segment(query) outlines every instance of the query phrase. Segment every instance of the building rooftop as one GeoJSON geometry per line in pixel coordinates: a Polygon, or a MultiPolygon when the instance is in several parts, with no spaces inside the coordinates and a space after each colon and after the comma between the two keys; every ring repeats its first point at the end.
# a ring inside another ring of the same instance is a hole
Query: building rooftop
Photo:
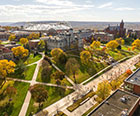
{"type": "Polygon", "coordinates": [[[122,116],[120,115],[124,116],[127,114],[129,114],[130,110],[131,112],[136,103],[138,103],[140,100],[139,96],[137,96],[133,94],[120,90],[116,90],[114,93],[105,100],[95,109],[87,116],[122,116]],[[124,113],[125,115],[123,115],[124,113]]]}
{"type": "Polygon", "coordinates": [[[140,86],[140,68],[138,69],[125,80],[125,82],[131,83],[131,84],[140,86]]]}
{"type": "Polygon", "coordinates": [[[40,42],[40,39],[33,39],[35,40],[30,40],[30,42],[40,42]]]}

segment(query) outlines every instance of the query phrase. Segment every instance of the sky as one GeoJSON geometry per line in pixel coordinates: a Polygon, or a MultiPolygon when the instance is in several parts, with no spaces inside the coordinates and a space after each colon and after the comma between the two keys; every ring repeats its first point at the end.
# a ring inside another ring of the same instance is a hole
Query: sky
{"type": "Polygon", "coordinates": [[[98,21],[117,22],[122,20],[122,19],[127,22],[140,22],[140,9],[139,4],[140,6],[140,0],[0,0],[0,22],[12,22],[33,21],[98,21]]]}

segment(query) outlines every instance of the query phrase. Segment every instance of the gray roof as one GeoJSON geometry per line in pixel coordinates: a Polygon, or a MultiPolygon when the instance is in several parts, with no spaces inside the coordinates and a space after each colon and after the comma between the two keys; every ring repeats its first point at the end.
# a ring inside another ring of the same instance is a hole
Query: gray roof
{"type": "Polygon", "coordinates": [[[137,96],[131,93],[120,90],[116,90],[114,93],[105,100],[96,108],[87,116],[121,116],[122,112],[123,113],[129,114],[136,104],[136,102],[137,104],[140,100],[139,96],[137,96]]]}
{"type": "Polygon", "coordinates": [[[140,86],[140,68],[138,69],[125,80],[125,82],[126,82],[136,85],[140,86]]]}

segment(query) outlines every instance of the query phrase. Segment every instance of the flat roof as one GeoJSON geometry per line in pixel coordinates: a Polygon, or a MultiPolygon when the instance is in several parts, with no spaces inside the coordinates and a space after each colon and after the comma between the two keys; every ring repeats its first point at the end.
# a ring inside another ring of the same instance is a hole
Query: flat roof
{"type": "Polygon", "coordinates": [[[121,116],[121,114],[127,112],[129,114],[130,111],[132,110],[136,103],[138,103],[139,99],[140,100],[139,96],[134,95],[134,94],[123,91],[118,89],[119,90],[117,90],[105,100],[97,107],[90,113],[89,112],[88,116],[121,116]]]}
{"type": "Polygon", "coordinates": [[[33,39],[35,40],[30,40],[30,42],[40,42],[40,39],[33,39]]]}
{"type": "Polygon", "coordinates": [[[136,85],[140,86],[140,68],[137,69],[137,70],[126,79],[125,78],[125,82],[126,82],[136,85]]]}

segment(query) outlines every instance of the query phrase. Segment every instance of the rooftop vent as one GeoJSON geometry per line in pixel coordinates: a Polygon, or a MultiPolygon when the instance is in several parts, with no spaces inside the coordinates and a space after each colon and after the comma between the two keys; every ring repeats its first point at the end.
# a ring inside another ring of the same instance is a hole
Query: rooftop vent
{"type": "Polygon", "coordinates": [[[126,103],[127,101],[127,99],[124,95],[121,99],[120,97],[120,100],[122,103],[126,103]]]}
{"type": "Polygon", "coordinates": [[[121,113],[121,116],[127,116],[128,109],[124,109],[121,113]]]}

